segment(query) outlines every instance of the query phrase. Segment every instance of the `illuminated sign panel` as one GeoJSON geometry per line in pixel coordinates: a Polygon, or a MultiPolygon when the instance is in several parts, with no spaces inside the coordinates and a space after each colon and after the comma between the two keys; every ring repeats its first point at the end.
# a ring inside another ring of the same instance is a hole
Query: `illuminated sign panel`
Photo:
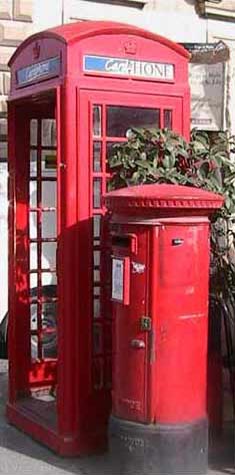
{"type": "Polygon", "coordinates": [[[17,82],[18,86],[24,86],[29,84],[37,80],[42,80],[57,76],[60,74],[60,57],[54,57],[26,67],[18,70],[16,74],[17,82]]]}
{"type": "Polygon", "coordinates": [[[157,80],[168,81],[173,81],[175,76],[174,65],[169,63],[162,63],[145,61],[135,60],[127,58],[121,58],[97,56],[85,55],[84,57],[83,68],[84,72],[89,73],[97,73],[114,75],[123,76],[136,77],[140,78],[157,80]]]}

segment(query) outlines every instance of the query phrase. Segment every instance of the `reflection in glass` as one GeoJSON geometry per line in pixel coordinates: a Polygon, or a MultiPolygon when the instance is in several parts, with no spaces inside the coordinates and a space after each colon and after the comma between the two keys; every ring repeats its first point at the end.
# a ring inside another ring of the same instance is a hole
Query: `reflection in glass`
{"type": "Polygon", "coordinates": [[[30,208],[34,208],[37,207],[37,182],[35,181],[30,180],[29,188],[30,198],[30,208]]]}
{"type": "Polygon", "coordinates": [[[56,146],[56,123],[55,119],[42,119],[42,146],[56,146]]]}
{"type": "Polygon", "coordinates": [[[38,277],[36,273],[32,273],[34,274],[30,274],[30,289],[32,289],[36,287],[37,287],[38,283],[38,277]]]}
{"type": "Polygon", "coordinates": [[[56,269],[56,253],[57,243],[53,242],[45,242],[47,243],[42,243],[42,247],[41,264],[42,269],[50,268],[51,270],[56,269]]]}
{"type": "Polygon", "coordinates": [[[56,201],[57,195],[56,197],[57,190],[56,181],[42,181],[42,207],[45,208],[56,207],[56,201]]]}
{"type": "Polygon", "coordinates": [[[112,387],[112,357],[110,356],[111,357],[106,357],[105,377],[105,385],[106,389],[111,389],[112,387]]]}
{"type": "Polygon", "coordinates": [[[57,162],[57,158],[56,151],[54,150],[42,150],[41,156],[42,160],[41,166],[42,172],[42,176],[45,177],[56,177],[57,162]]]}
{"type": "Polygon", "coordinates": [[[57,306],[55,302],[47,302],[42,305],[42,328],[45,332],[42,338],[42,351],[43,357],[57,357],[57,323],[56,318],[57,310],[57,306]]]}
{"type": "Polygon", "coordinates": [[[47,212],[43,212],[42,215],[42,238],[55,238],[56,236],[56,213],[53,211],[49,211],[47,212]]]}
{"type": "Polygon", "coordinates": [[[100,300],[97,298],[96,297],[93,301],[93,314],[94,318],[99,318],[100,316],[100,300]]]}
{"type": "Polygon", "coordinates": [[[170,129],[171,131],[172,127],[172,110],[169,110],[165,109],[164,112],[164,128],[170,129]]]}
{"type": "Polygon", "coordinates": [[[57,276],[55,272],[43,272],[42,275],[42,286],[49,285],[56,285],[57,283],[57,276]]]}
{"type": "Polygon", "coordinates": [[[101,170],[101,142],[94,142],[93,145],[93,171],[96,172],[100,172],[101,170]]]}
{"type": "MultiPolygon", "coordinates": [[[[38,265],[37,257],[37,243],[30,243],[30,270],[37,269],[38,265]]],[[[35,235],[34,237],[36,237],[35,235]]]]}
{"type": "Polygon", "coordinates": [[[133,128],[160,128],[160,109],[141,108],[135,107],[113,106],[108,106],[107,109],[107,115],[106,124],[107,136],[112,137],[126,137],[126,133],[128,129],[133,128]]]}
{"type": "Polygon", "coordinates": [[[31,338],[31,358],[32,360],[36,360],[38,357],[38,337],[35,335],[34,334],[31,338]]]}
{"type": "Polygon", "coordinates": [[[93,253],[93,260],[94,266],[99,266],[100,264],[100,251],[96,250],[93,253]]]}
{"type": "Polygon", "coordinates": [[[101,224],[101,215],[94,215],[93,218],[93,236],[95,239],[100,238],[101,224]]]}
{"type": "Polygon", "coordinates": [[[93,330],[93,346],[94,354],[96,355],[102,353],[102,328],[99,324],[95,324],[93,330]]]}
{"type": "Polygon", "coordinates": [[[96,283],[100,282],[100,271],[98,270],[94,270],[93,273],[94,282],[96,283]]]}
{"type": "Polygon", "coordinates": [[[36,211],[34,212],[31,211],[30,213],[29,226],[29,233],[30,239],[36,239],[37,237],[37,213],[36,211]]]}
{"type": "Polygon", "coordinates": [[[37,304],[31,304],[30,307],[30,325],[31,331],[36,331],[38,327],[38,315],[37,304]]]}
{"type": "Polygon", "coordinates": [[[101,137],[101,115],[102,111],[101,106],[97,105],[96,105],[94,106],[93,107],[93,136],[96,137],[101,137]]]}
{"type": "Polygon", "coordinates": [[[38,121],[36,119],[32,119],[30,122],[30,145],[32,146],[36,146],[37,144],[37,137],[38,121]]]}
{"type": "Polygon", "coordinates": [[[94,389],[99,390],[103,388],[104,384],[104,363],[102,358],[95,358],[93,362],[93,385],[94,389]]]}
{"type": "Polygon", "coordinates": [[[100,287],[97,286],[93,288],[93,295],[96,296],[100,296],[100,287]]]}
{"type": "Polygon", "coordinates": [[[30,177],[35,177],[37,174],[37,151],[33,149],[31,149],[30,152],[30,177]]]}
{"type": "Polygon", "coordinates": [[[94,178],[93,183],[93,205],[96,209],[101,207],[101,184],[102,182],[100,178],[94,178]]]}

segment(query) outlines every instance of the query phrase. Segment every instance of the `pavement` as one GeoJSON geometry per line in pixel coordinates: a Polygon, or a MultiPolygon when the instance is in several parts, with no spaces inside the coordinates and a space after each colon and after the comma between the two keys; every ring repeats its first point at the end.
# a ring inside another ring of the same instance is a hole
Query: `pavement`
{"type": "MultiPolygon", "coordinates": [[[[64,458],[58,456],[11,425],[9,425],[5,417],[5,404],[7,397],[7,363],[0,359],[0,475],[33,475],[69,475],[73,474],[82,475],[117,475],[115,467],[107,454],[103,455],[86,457],[64,458]]],[[[218,438],[214,443],[210,451],[208,475],[216,475],[223,474],[228,475],[235,474],[235,460],[234,429],[231,423],[224,429],[223,438],[218,438]]]]}

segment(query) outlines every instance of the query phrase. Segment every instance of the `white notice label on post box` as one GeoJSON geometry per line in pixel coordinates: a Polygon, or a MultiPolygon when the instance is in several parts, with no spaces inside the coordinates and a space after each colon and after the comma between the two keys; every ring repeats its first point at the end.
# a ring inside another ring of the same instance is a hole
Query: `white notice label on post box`
{"type": "Polygon", "coordinates": [[[123,301],[124,295],[124,261],[123,259],[113,258],[112,261],[112,299],[120,301],[123,301]]]}

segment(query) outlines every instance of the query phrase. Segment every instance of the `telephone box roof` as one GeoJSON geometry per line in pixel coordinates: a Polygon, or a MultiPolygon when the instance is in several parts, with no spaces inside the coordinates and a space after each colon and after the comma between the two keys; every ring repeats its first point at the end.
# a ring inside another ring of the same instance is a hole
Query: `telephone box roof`
{"type": "Polygon", "coordinates": [[[10,67],[14,61],[25,47],[28,44],[34,41],[44,38],[54,38],[68,45],[86,38],[99,35],[122,34],[136,35],[162,44],[178,53],[180,55],[188,59],[190,58],[190,53],[180,45],[170,40],[159,35],[131,25],[116,22],[102,21],[88,21],[84,22],[76,22],[63,25],[42,31],[30,36],[24,41],[20,45],[12,56],[9,62],[10,67]]]}

